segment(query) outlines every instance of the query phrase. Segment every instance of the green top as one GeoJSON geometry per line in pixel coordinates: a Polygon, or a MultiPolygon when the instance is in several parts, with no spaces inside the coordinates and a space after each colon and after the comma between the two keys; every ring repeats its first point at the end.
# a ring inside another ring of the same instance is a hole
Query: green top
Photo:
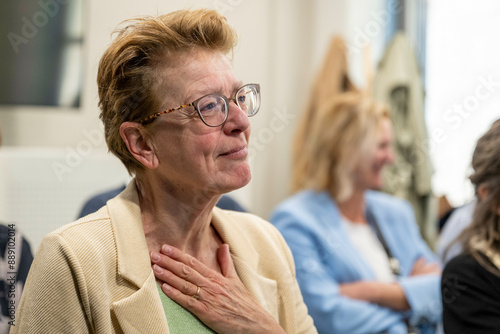
{"type": "Polygon", "coordinates": [[[166,314],[169,329],[171,334],[177,334],[194,333],[192,334],[216,333],[200,321],[197,317],[187,310],[165,295],[161,289],[160,285],[157,284],[158,290],[165,314],[166,314]]]}

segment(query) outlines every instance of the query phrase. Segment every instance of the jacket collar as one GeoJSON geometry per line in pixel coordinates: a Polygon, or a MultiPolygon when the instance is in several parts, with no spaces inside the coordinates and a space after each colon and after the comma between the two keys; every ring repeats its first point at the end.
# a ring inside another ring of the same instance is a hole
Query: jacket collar
{"type": "Polygon", "coordinates": [[[213,211],[212,223],[214,227],[219,234],[224,243],[227,243],[230,247],[230,251],[233,258],[245,259],[245,260],[251,267],[256,268],[258,264],[258,253],[253,244],[245,238],[241,237],[240,233],[235,233],[236,231],[234,224],[238,224],[238,222],[229,215],[226,214],[223,210],[216,207],[213,211]]]}
{"type": "Polygon", "coordinates": [[[157,291],[155,278],[150,264],[150,260],[142,222],[135,180],[132,180],[124,191],[114,198],[108,201],[107,205],[113,228],[117,250],[117,265],[118,275],[135,285],[138,289],[128,297],[114,302],[112,308],[118,322],[123,331],[129,333],[169,333],[168,323],[157,291]],[[143,312],[144,316],[137,316],[138,312],[143,312]]]}
{"type": "Polygon", "coordinates": [[[107,204],[114,232],[117,249],[118,272],[121,276],[134,284],[139,288],[144,284],[151,272],[150,259],[142,223],[137,191],[135,183],[135,179],[133,179],[122,193],[107,202],[107,204]]]}
{"type": "Polygon", "coordinates": [[[224,242],[229,245],[230,250],[236,271],[240,279],[254,299],[272,315],[275,320],[279,321],[278,300],[278,285],[276,281],[259,275],[257,271],[260,255],[256,248],[255,239],[251,241],[245,237],[244,232],[237,228],[239,223],[238,219],[234,219],[232,215],[228,215],[225,211],[215,207],[213,211],[212,223],[224,242]]]}

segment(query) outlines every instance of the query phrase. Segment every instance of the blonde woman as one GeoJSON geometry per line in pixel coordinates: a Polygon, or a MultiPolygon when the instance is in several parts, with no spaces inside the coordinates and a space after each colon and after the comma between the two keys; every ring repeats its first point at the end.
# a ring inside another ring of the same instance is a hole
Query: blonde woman
{"type": "Polygon", "coordinates": [[[298,192],[278,206],[271,220],[284,236],[295,258],[298,280],[305,300],[319,333],[406,333],[413,328],[418,328],[421,333],[432,333],[441,315],[441,306],[439,290],[440,270],[435,257],[420,236],[410,205],[405,201],[377,191],[382,187],[382,171],[384,166],[393,160],[391,124],[387,110],[358,93],[342,93],[319,108],[314,118],[301,155],[296,158],[294,186],[298,192]]]}
{"type": "Polygon", "coordinates": [[[477,202],[474,210],[472,223],[459,237],[457,241],[463,248],[463,253],[450,261],[445,267],[441,286],[443,305],[443,322],[445,333],[477,333],[486,334],[500,333],[500,120],[497,120],[487,132],[478,141],[472,160],[473,174],[469,177],[476,189],[477,202]]]}

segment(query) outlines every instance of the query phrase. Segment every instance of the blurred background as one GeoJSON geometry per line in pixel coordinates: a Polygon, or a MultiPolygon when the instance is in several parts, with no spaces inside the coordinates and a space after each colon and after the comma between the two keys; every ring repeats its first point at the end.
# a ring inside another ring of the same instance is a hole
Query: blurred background
{"type": "Polygon", "coordinates": [[[421,115],[427,136],[417,144],[430,157],[431,167],[432,203],[427,214],[432,219],[418,223],[431,240],[440,214],[439,197],[451,207],[461,206],[472,198],[473,190],[468,180],[471,155],[477,139],[500,114],[500,46],[498,42],[500,2],[493,0],[286,0],[141,0],[87,0],[20,0],[0,3],[0,124],[3,140],[0,152],[0,223],[14,223],[36,249],[43,235],[60,226],[75,220],[85,200],[91,196],[126,183],[130,178],[119,160],[107,153],[99,115],[96,79],[98,61],[111,40],[113,31],[121,21],[140,15],[156,15],[180,9],[197,8],[213,8],[222,12],[238,33],[239,43],[234,53],[234,71],[243,82],[260,82],[263,100],[261,110],[252,122],[250,154],[253,176],[250,184],[232,194],[246,209],[267,219],[273,208],[289,194],[292,140],[296,124],[307,103],[315,77],[326,55],[333,36],[341,36],[347,47],[348,75],[357,87],[368,88],[397,31],[402,31],[410,46],[416,61],[423,91],[421,115]]]}

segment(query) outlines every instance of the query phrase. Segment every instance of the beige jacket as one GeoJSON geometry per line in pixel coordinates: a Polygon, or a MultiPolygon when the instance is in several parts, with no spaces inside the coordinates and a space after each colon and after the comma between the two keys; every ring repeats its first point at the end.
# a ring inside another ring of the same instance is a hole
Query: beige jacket
{"type": "MultiPolygon", "coordinates": [[[[40,246],[30,271],[11,333],[72,333],[169,333],[168,321],[161,303],[151,265],[142,225],[135,182],[131,182],[127,189],[98,211],[71,224],[62,227],[45,237],[40,246]]],[[[292,255],[283,238],[273,226],[253,215],[222,210],[215,207],[212,222],[224,242],[228,242],[238,275],[256,301],[272,315],[288,333],[317,333],[303,300],[296,281],[292,255]]]]}

